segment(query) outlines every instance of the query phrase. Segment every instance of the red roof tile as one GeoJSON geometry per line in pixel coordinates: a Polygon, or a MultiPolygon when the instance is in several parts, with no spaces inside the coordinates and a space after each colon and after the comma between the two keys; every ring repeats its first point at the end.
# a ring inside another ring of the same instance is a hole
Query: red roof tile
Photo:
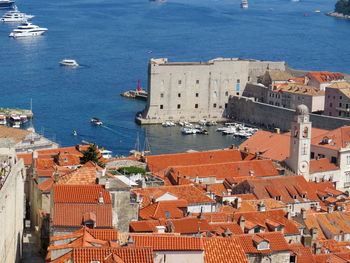
{"type": "Polygon", "coordinates": [[[32,165],[33,161],[33,153],[24,153],[20,154],[17,154],[18,159],[23,159],[24,161],[24,165],[28,166],[32,165]]]}
{"type": "Polygon", "coordinates": [[[77,227],[83,225],[83,216],[85,213],[92,212],[96,214],[96,227],[101,228],[107,228],[112,227],[112,204],[55,204],[52,217],[52,226],[66,226],[77,227]]]}
{"type": "Polygon", "coordinates": [[[296,262],[301,263],[315,263],[315,260],[314,262],[313,257],[312,252],[310,247],[305,247],[300,243],[291,243],[293,244],[289,244],[289,248],[291,249],[292,253],[296,254],[296,262]]]}
{"type": "Polygon", "coordinates": [[[131,234],[131,236],[134,241],[136,246],[141,247],[151,247],[155,251],[202,251],[203,249],[202,239],[197,237],[176,236],[162,235],[153,235],[147,234],[143,235],[135,234],[131,234]]]}
{"type": "Polygon", "coordinates": [[[98,248],[95,247],[91,248],[75,248],[73,251],[73,263],[89,263],[94,260],[104,262],[104,259],[113,254],[117,255],[119,257],[126,263],[153,263],[153,252],[152,248],[139,248],[135,247],[117,248],[98,248]]]}
{"type": "Polygon", "coordinates": [[[184,166],[173,166],[169,169],[168,173],[172,173],[176,175],[180,174],[183,176],[187,176],[192,179],[206,177],[214,177],[219,180],[228,177],[236,177],[251,176],[253,175],[257,177],[274,176],[279,174],[271,160],[253,160],[249,161],[241,161],[231,162],[216,164],[200,164],[184,166]]]}
{"type": "Polygon", "coordinates": [[[310,160],[310,173],[322,172],[324,171],[339,170],[339,167],[332,163],[326,158],[322,158],[317,160],[315,159],[310,160]]]}
{"type": "Polygon", "coordinates": [[[322,71],[318,72],[308,72],[307,76],[314,79],[319,83],[329,83],[333,81],[342,80],[344,79],[344,75],[341,73],[335,72],[322,71]]]}
{"type": "Polygon", "coordinates": [[[182,153],[175,154],[157,155],[147,156],[146,159],[147,165],[149,170],[153,172],[159,171],[171,166],[188,165],[205,164],[226,163],[224,162],[240,161],[242,160],[242,156],[240,151],[235,149],[228,149],[224,150],[217,150],[200,152],[182,153]]]}
{"type": "Polygon", "coordinates": [[[249,262],[246,256],[242,246],[239,240],[235,238],[203,238],[203,242],[205,251],[205,255],[204,255],[206,263],[247,263],[249,262]]]}
{"type": "Polygon", "coordinates": [[[286,251],[290,251],[290,249],[282,233],[278,232],[270,232],[268,233],[261,233],[250,235],[252,234],[250,234],[235,236],[239,239],[246,254],[264,254],[268,253],[286,251]],[[261,240],[267,240],[269,243],[270,248],[266,250],[258,250],[253,240],[257,238],[258,237],[260,241],[261,240]]]}
{"type": "Polygon", "coordinates": [[[137,194],[137,193],[141,195],[142,199],[142,207],[148,206],[151,202],[151,198],[155,199],[155,201],[159,201],[157,199],[167,193],[171,194],[179,199],[186,200],[188,204],[201,203],[212,203],[216,201],[206,196],[203,192],[192,185],[178,185],[176,186],[168,186],[154,187],[142,188],[132,189],[133,192],[137,194]]]}
{"type": "Polygon", "coordinates": [[[187,209],[187,201],[185,200],[172,200],[168,201],[161,201],[157,202],[139,210],[139,218],[143,220],[152,219],[170,219],[181,218],[185,216],[184,213],[184,209],[188,210],[187,209]]]}
{"type": "Polygon", "coordinates": [[[103,198],[103,202],[106,204],[111,204],[110,193],[101,185],[58,185],[56,184],[53,188],[53,203],[83,203],[98,204],[101,193],[103,198]]]}

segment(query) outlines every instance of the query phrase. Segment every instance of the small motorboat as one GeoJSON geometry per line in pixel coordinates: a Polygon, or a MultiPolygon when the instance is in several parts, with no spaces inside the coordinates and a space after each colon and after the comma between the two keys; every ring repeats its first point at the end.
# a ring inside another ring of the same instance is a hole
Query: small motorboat
{"type": "Polygon", "coordinates": [[[98,125],[99,126],[103,124],[103,122],[99,119],[95,117],[93,117],[90,122],[95,125],[98,125]]]}
{"type": "Polygon", "coordinates": [[[77,136],[77,132],[78,131],[74,130],[72,131],[72,135],[77,136]]]}
{"type": "Polygon", "coordinates": [[[59,64],[63,66],[67,66],[74,67],[80,66],[79,65],[76,60],[70,59],[65,59],[59,62],[59,64]]]}
{"type": "Polygon", "coordinates": [[[167,122],[163,122],[162,125],[164,127],[172,127],[177,125],[173,122],[171,121],[165,121],[167,122]]]}

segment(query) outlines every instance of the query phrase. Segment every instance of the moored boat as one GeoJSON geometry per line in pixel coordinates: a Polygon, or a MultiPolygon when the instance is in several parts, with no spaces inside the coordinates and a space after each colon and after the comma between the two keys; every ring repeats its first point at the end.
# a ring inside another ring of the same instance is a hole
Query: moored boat
{"type": "Polygon", "coordinates": [[[98,118],[94,117],[92,118],[91,118],[90,122],[95,125],[98,125],[99,126],[103,124],[103,122],[98,118]]]}

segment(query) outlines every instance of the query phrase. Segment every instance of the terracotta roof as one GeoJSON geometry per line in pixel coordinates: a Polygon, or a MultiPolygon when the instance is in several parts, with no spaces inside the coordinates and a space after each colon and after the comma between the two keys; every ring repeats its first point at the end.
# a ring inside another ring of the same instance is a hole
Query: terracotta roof
{"type": "Polygon", "coordinates": [[[178,199],[187,200],[188,204],[203,203],[212,203],[216,201],[206,196],[203,192],[192,185],[179,185],[175,186],[167,186],[153,187],[143,188],[131,189],[135,193],[139,193],[142,198],[142,207],[148,206],[151,202],[152,197],[156,201],[160,201],[158,199],[167,193],[174,196],[178,199]]]}
{"type": "Polygon", "coordinates": [[[208,263],[247,263],[249,262],[246,256],[242,246],[239,240],[235,238],[203,238],[203,244],[205,249],[204,254],[205,262],[208,263]]]}
{"type": "Polygon", "coordinates": [[[350,212],[334,212],[330,214],[326,213],[314,214],[324,233],[326,236],[326,231],[331,234],[334,235],[349,234],[350,232],[350,212]]]}
{"type": "Polygon", "coordinates": [[[308,72],[308,77],[315,79],[318,83],[329,83],[333,81],[340,80],[344,79],[344,75],[340,73],[336,72],[321,71],[319,72],[308,72]]]}
{"type": "Polygon", "coordinates": [[[239,235],[244,234],[240,226],[235,222],[218,222],[220,223],[215,222],[214,223],[210,223],[211,229],[212,227],[212,233],[213,231],[216,235],[220,235],[220,236],[228,229],[230,230],[233,235],[239,235]]]}
{"type": "Polygon", "coordinates": [[[53,170],[53,168],[55,165],[55,163],[53,159],[37,159],[35,162],[35,166],[38,170],[42,170],[50,168],[53,170]]]}
{"type": "Polygon", "coordinates": [[[56,162],[61,166],[80,166],[80,156],[81,158],[82,154],[72,154],[60,153],[57,155],[56,162]]]}
{"type": "Polygon", "coordinates": [[[24,165],[28,166],[32,165],[33,161],[33,154],[31,153],[24,153],[20,154],[18,153],[17,155],[18,159],[23,159],[24,161],[24,165]]]}
{"type": "Polygon", "coordinates": [[[187,201],[185,200],[171,200],[169,201],[160,201],[143,208],[139,210],[139,218],[143,220],[152,219],[170,219],[181,218],[185,216],[184,213],[184,207],[187,211],[187,201]]]}
{"type": "Polygon", "coordinates": [[[191,234],[201,232],[211,231],[212,229],[207,220],[201,220],[196,217],[186,217],[180,219],[162,220],[164,219],[157,220],[135,221],[129,222],[130,228],[130,232],[156,232],[156,226],[168,226],[170,221],[173,224],[175,233],[187,234],[191,234]]]}
{"type": "Polygon", "coordinates": [[[285,71],[279,70],[268,70],[267,73],[272,81],[287,81],[293,77],[292,75],[285,71]]]}
{"type": "Polygon", "coordinates": [[[333,239],[329,239],[327,240],[318,240],[318,241],[322,246],[323,253],[324,252],[326,252],[325,250],[327,250],[327,252],[331,252],[333,253],[336,252],[343,252],[347,251],[350,252],[349,246],[350,248],[350,242],[342,241],[337,241],[333,239]]]}
{"type": "Polygon", "coordinates": [[[135,234],[130,234],[135,243],[136,246],[141,247],[151,247],[155,251],[202,251],[203,249],[202,239],[197,237],[176,236],[164,235],[159,235],[147,234],[143,235],[135,234]]]}
{"type": "Polygon", "coordinates": [[[278,232],[270,232],[268,233],[249,234],[243,235],[241,235],[235,236],[239,239],[246,254],[265,254],[275,252],[290,251],[290,249],[282,233],[278,232]],[[254,245],[254,240],[258,240],[255,238],[257,238],[262,241],[263,240],[267,240],[269,243],[270,248],[265,250],[258,250],[255,244],[254,245]]]}
{"type": "Polygon", "coordinates": [[[315,263],[312,252],[310,247],[305,247],[300,243],[291,243],[293,244],[289,244],[289,247],[292,252],[292,253],[296,254],[296,262],[301,263],[315,263]]]}
{"type": "Polygon", "coordinates": [[[83,225],[83,218],[84,214],[90,212],[95,213],[96,217],[96,227],[101,228],[112,228],[112,204],[54,204],[54,208],[52,218],[52,226],[64,226],[77,227],[83,225]]]}
{"type": "Polygon", "coordinates": [[[4,126],[0,126],[0,138],[13,138],[15,141],[15,143],[18,143],[24,139],[28,135],[32,133],[30,131],[21,129],[4,126]]]}
{"type": "Polygon", "coordinates": [[[284,226],[284,231],[283,229],[284,234],[292,234],[294,235],[299,233],[299,230],[294,223],[286,218],[286,211],[279,209],[271,210],[263,212],[253,211],[255,212],[237,212],[233,215],[237,223],[239,219],[242,215],[245,219],[245,223],[248,229],[254,228],[256,226],[262,226],[267,231],[273,231],[275,230],[270,230],[269,226],[273,220],[273,223],[277,225],[284,226]]]}
{"type": "Polygon", "coordinates": [[[50,156],[52,157],[58,154],[59,153],[68,154],[66,153],[82,155],[80,151],[81,150],[87,150],[89,146],[90,145],[76,145],[78,146],[66,147],[59,148],[53,149],[47,149],[39,150],[35,151],[38,153],[38,158],[40,158],[42,156],[50,156]]]}
{"type": "MultiPolygon", "coordinates": [[[[281,134],[269,132],[268,131],[258,130],[253,136],[242,143],[239,147],[240,150],[254,154],[259,153],[261,157],[268,158],[277,161],[282,161],[289,157],[290,153],[290,132],[281,134]],[[283,147],[279,146],[283,145],[283,147]]],[[[312,128],[312,132],[311,135],[313,139],[324,134],[328,132],[327,130],[312,128]]]]}
{"type": "Polygon", "coordinates": [[[201,178],[204,177],[214,177],[217,179],[224,179],[227,177],[237,177],[250,176],[254,175],[255,177],[274,176],[279,174],[271,160],[251,160],[249,161],[243,161],[231,162],[216,164],[199,164],[187,166],[173,166],[169,168],[168,173],[172,173],[176,175],[180,174],[183,176],[187,176],[193,179],[197,177],[201,178]]]}
{"type": "Polygon", "coordinates": [[[96,184],[96,179],[97,173],[95,168],[79,168],[63,176],[61,176],[57,182],[57,184],[74,184],[76,185],[81,184],[79,185],[86,184],[96,184]]]}
{"type": "Polygon", "coordinates": [[[316,87],[311,86],[300,83],[286,83],[282,84],[272,84],[273,92],[277,92],[288,93],[303,95],[314,96],[323,96],[325,95],[325,91],[321,90],[316,87]]]}
{"type": "Polygon", "coordinates": [[[340,148],[347,147],[348,143],[350,143],[350,126],[346,126],[330,131],[328,131],[320,135],[315,137],[313,136],[311,143],[319,147],[324,148],[338,150],[340,150],[340,148]]]}
{"type": "Polygon", "coordinates": [[[146,159],[148,169],[153,172],[159,171],[171,166],[205,164],[226,163],[224,162],[240,161],[242,160],[242,156],[240,151],[235,149],[228,149],[226,150],[218,150],[199,152],[183,153],[173,154],[159,155],[155,155],[147,156],[146,159]]]}
{"type": "Polygon", "coordinates": [[[98,204],[99,196],[102,194],[104,204],[111,204],[110,193],[101,185],[58,185],[56,184],[53,188],[53,203],[83,203],[98,204]]]}
{"type": "Polygon", "coordinates": [[[346,263],[350,262],[350,253],[348,252],[338,252],[340,253],[335,253],[323,254],[313,255],[313,257],[316,263],[346,263]]]}
{"type": "Polygon", "coordinates": [[[40,190],[45,192],[46,191],[51,191],[52,187],[54,184],[54,180],[52,177],[50,178],[39,184],[38,183],[38,187],[40,190]]]}
{"type": "Polygon", "coordinates": [[[139,248],[135,247],[115,248],[98,248],[95,247],[91,248],[74,248],[73,253],[73,263],[89,263],[94,260],[99,261],[102,263],[106,258],[112,254],[116,255],[126,263],[153,263],[153,252],[152,248],[139,248]]]}
{"type": "MultiPolygon", "coordinates": [[[[285,203],[291,203],[295,202],[294,197],[290,194],[290,189],[294,189],[295,192],[298,193],[296,197],[298,201],[304,201],[304,199],[297,189],[303,189],[306,194],[306,198],[309,200],[319,200],[319,197],[317,196],[316,189],[312,188],[313,184],[309,184],[312,182],[307,182],[303,176],[290,176],[286,177],[278,177],[266,179],[256,179],[245,181],[239,185],[245,185],[251,189],[252,189],[254,195],[259,199],[273,198],[280,195],[280,200],[285,203]]],[[[236,189],[240,189],[238,185],[236,189]]]]}
{"type": "Polygon", "coordinates": [[[117,241],[118,239],[118,231],[115,229],[95,229],[97,228],[92,229],[85,226],[71,234],[58,236],[51,237],[50,240],[51,242],[59,240],[69,239],[76,238],[83,236],[85,232],[88,232],[93,238],[108,241],[117,241]]]}

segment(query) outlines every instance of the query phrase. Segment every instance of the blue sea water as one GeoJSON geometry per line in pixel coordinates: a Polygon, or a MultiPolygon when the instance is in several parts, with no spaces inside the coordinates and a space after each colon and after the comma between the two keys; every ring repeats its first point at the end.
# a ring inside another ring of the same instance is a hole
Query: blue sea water
{"type": "Polygon", "coordinates": [[[285,60],[290,66],[300,69],[337,71],[349,73],[350,59],[350,21],[325,16],[323,12],[334,10],[335,1],[302,0],[296,3],[289,0],[249,0],[249,9],[240,9],[240,0],[169,0],[165,2],[151,2],[147,0],[62,0],[58,1],[18,0],[17,5],[20,11],[35,15],[32,23],[50,29],[42,36],[33,38],[13,39],[7,36],[17,24],[0,24],[0,107],[16,107],[29,108],[32,97],[34,116],[33,124],[37,131],[65,146],[77,144],[83,140],[94,142],[119,154],[126,154],[134,147],[137,135],[143,137],[146,129],[153,153],[178,152],[190,149],[209,149],[226,147],[233,142],[232,137],[225,137],[213,132],[208,136],[181,136],[178,128],[163,128],[159,126],[140,127],[134,123],[134,114],[144,108],[145,103],[120,97],[120,92],[136,88],[138,78],[146,86],[148,60],[152,57],[166,57],[173,61],[203,61],[218,57],[237,57],[270,60],[285,60]],[[82,66],[75,69],[60,67],[57,62],[65,58],[75,58],[82,66]],[[105,127],[93,127],[88,120],[96,115],[105,122],[105,127]],[[72,130],[77,130],[79,136],[72,136],[72,130]]]}

